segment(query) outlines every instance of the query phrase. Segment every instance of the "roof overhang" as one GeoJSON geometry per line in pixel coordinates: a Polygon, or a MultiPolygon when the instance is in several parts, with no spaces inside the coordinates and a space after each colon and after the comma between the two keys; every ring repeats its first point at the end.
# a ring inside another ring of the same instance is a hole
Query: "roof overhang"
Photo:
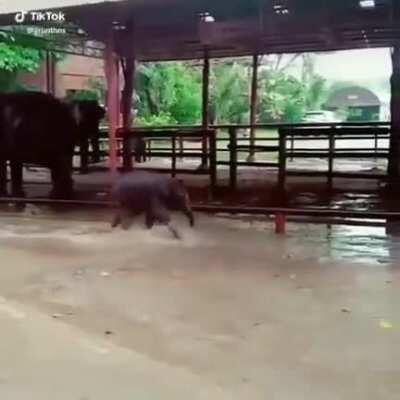
{"type": "MultiPolygon", "coordinates": [[[[203,58],[206,49],[211,57],[240,56],[253,54],[315,52],[378,47],[391,47],[400,41],[400,0],[373,0],[374,7],[362,7],[359,0],[333,1],[309,0],[117,0],[113,1],[45,0],[37,0],[34,4],[34,9],[61,10],[65,13],[67,21],[80,27],[87,32],[89,38],[103,42],[107,40],[111,30],[114,29],[120,53],[134,52],[139,60],[170,60],[203,58]],[[208,22],[201,18],[200,13],[209,13],[208,22]],[[132,29],[123,29],[130,25],[132,29]]],[[[32,1],[15,0],[12,4],[2,5],[0,12],[8,13],[0,16],[0,23],[11,24],[16,13],[25,7],[32,10],[32,1]]]]}

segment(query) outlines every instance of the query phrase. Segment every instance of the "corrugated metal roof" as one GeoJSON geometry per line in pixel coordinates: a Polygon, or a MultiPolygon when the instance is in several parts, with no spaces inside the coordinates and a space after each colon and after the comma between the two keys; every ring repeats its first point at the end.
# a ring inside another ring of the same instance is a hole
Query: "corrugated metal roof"
{"type": "Polygon", "coordinates": [[[274,2],[270,0],[124,0],[103,1],[95,0],[13,0],[0,0],[0,24],[6,25],[12,23],[15,11],[24,6],[37,9],[62,7],[68,22],[83,29],[91,39],[105,43],[111,31],[116,25],[120,28],[116,33],[117,50],[122,54],[134,51],[138,60],[170,60],[203,58],[206,48],[210,57],[227,57],[256,54],[314,52],[376,47],[391,47],[400,40],[400,0],[376,0],[376,6],[370,9],[361,7],[359,0],[325,0],[281,0],[274,2]],[[209,14],[208,22],[204,21],[205,12],[209,14]],[[202,14],[203,22],[199,22],[202,14]],[[124,30],[128,25],[132,28],[124,30]]]}
{"type": "Polygon", "coordinates": [[[41,10],[48,9],[53,9],[90,4],[102,3],[112,1],[116,2],[116,1],[120,2],[122,0],[55,0],[12,0],[14,1],[6,0],[0,0],[0,14],[4,14],[13,13],[21,11],[41,10]]]}

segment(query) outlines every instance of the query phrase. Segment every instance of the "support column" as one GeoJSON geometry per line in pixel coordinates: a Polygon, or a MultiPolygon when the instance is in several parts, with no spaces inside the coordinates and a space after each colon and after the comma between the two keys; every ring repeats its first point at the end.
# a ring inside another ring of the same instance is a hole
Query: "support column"
{"type": "Polygon", "coordinates": [[[390,106],[391,112],[391,130],[390,139],[389,162],[388,170],[389,180],[389,186],[392,188],[400,188],[400,42],[393,47],[392,52],[392,60],[393,70],[391,78],[391,102],[390,106]]]}
{"type": "Polygon", "coordinates": [[[122,111],[123,127],[126,129],[130,129],[133,124],[134,115],[132,115],[132,111],[134,88],[135,77],[136,65],[135,58],[132,56],[126,58],[123,66],[124,80],[124,88],[122,94],[122,111]]]}
{"type": "Polygon", "coordinates": [[[105,72],[107,83],[107,106],[109,125],[109,167],[111,172],[116,172],[118,165],[116,131],[118,127],[119,123],[120,110],[119,109],[120,102],[119,76],[119,63],[115,51],[114,31],[112,29],[106,44],[105,55],[105,72]]]}
{"type": "MultiPolygon", "coordinates": [[[[210,64],[209,55],[207,50],[205,50],[204,57],[203,69],[202,90],[202,129],[207,130],[209,126],[209,86],[210,64]]],[[[202,159],[201,168],[207,168],[207,153],[208,149],[207,140],[207,135],[203,135],[202,144],[202,159]]]]}
{"type": "Polygon", "coordinates": [[[46,92],[54,95],[55,93],[55,61],[53,56],[51,52],[50,51],[46,51],[46,58],[45,56],[46,65],[45,69],[46,75],[46,92]]]}
{"type": "MultiPolygon", "coordinates": [[[[252,71],[251,93],[250,108],[250,117],[249,122],[250,126],[250,146],[255,146],[255,130],[254,125],[256,124],[257,114],[257,103],[258,81],[258,70],[259,58],[257,54],[253,56],[252,71]]],[[[254,148],[250,148],[250,151],[248,159],[249,162],[255,162],[255,152],[254,148]]]]}
{"type": "Polygon", "coordinates": [[[136,63],[133,55],[125,58],[123,63],[124,85],[122,96],[122,119],[124,131],[123,144],[123,166],[126,171],[132,170],[133,166],[132,151],[130,131],[132,128],[134,115],[132,115],[132,109],[135,77],[136,63]]]}

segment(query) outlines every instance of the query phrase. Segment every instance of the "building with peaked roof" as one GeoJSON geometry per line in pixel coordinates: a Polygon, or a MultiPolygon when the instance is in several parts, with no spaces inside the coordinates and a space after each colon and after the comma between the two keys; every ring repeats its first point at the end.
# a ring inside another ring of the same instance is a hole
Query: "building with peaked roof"
{"type": "Polygon", "coordinates": [[[341,111],[346,113],[346,121],[376,121],[380,119],[381,102],[377,95],[375,95],[372,91],[362,87],[353,86],[351,87],[341,88],[332,93],[325,104],[324,108],[333,111],[341,111]]]}

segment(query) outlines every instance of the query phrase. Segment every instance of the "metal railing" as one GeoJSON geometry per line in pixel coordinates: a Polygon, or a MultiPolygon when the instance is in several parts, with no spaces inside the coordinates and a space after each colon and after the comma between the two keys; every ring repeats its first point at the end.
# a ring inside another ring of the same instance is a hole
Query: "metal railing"
{"type": "MultiPolygon", "coordinates": [[[[200,126],[180,126],[140,127],[131,129],[131,135],[139,135],[144,138],[147,144],[146,151],[146,157],[164,157],[171,158],[171,167],[167,170],[173,174],[180,173],[199,173],[202,169],[195,170],[177,169],[175,160],[187,157],[201,159],[203,168],[208,161],[213,165],[210,172],[212,188],[216,185],[217,166],[229,166],[229,172],[230,188],[236,189],[237,183],[238,167],[249,167],[270,168],[278,170],[278,180],[280,187],[284,188],[287,176],[291,175],[318,176],[326,176],[330,185],[334,177],[364,178],[373,179],[386,179],[384,174],[369,174],[357,172],[342,172],[334,170],[334,160],[347,158],[388,159],[389,155],[388,148],[380,148],[380,139],[388,140],[390,135],[390,122],[341,122],[339,123],[323,123],[279,124],[233,125],[229,124],[213,125],[206,131],[200,126]],[[328,160],[328,167],[326,171],[301,171],[288,168],[287,160],[316,158],[328,160]],[[208,135],[209,144],[207,154],[202,153],[200,149],[191,147],[187,148],[183,143],[189,140],[200,141],[208,135]],[[356,141],[369,140],[373,142],[373,147],[338,147],[337,143],[348,140],[356,141]],[[267,155],[273,155],[273,160],[253,160],[249,157],[245,160],[239,158],[239,154],[262,154],[267,155]],[[255,137],[240,137],[239,131],[255,127],[255,137]],[[327,142],[326,148],[318,148],[307,146],[307,142],[327,142]],[[259,130],[275,130],[276,134],[269,137],[258,135],[259,130]],[[153,144],[169,140],[169,146],[161,147],[153,144]],[[228,136],[222,137],[219,132],[228,130],[228,136]],[[224,153],[230,157],[221,159],[224,153]],[[302,147],[295,146],[301,141],[302,147]]],[[[118,138],[119,148],[118,155],[124,159],[124,166],[130,164],[129,158],[135,154],[124,154],[123,140],[118,138]]],[[[107,150],[102,150],[102,155],[106,154],[107,150]]],[[[102,138],[105,145],[108,139],[102,138]]]]}

